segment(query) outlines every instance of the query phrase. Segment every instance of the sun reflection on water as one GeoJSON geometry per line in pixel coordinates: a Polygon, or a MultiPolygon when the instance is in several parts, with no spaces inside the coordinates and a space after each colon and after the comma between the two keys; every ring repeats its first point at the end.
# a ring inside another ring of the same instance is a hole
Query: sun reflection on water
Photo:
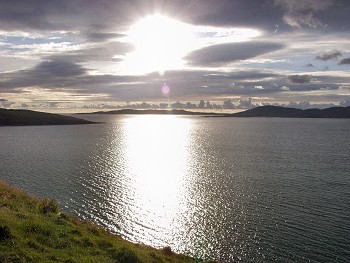
{"type": "MultiPolygon", "coordinates": [[[[127,175],[132,183],[134,190],[129,197],[132,198],[134,203],[132,207],[131,215],[136,215],[134,219],[139,222],[132,227],[139,228],[134,233],[144,239],[145,237],[142,233],[146,227],[148,232],[153,232],[155,239],[164,240],[164,236],[168,234],[169,227],[176,219],[177,208],[184,202],[183,197],[183,186],[187,173],[187,168],[189,141],[189,132],[191,128],[191,120],[182,117],[170,116],[153,116],[137,116],[126,119],[123,128],[123,132],[125,140],[125,152],[127,171],[127,175]]],[[[155,240],[147,240],[154,244],[155,240]]]]}

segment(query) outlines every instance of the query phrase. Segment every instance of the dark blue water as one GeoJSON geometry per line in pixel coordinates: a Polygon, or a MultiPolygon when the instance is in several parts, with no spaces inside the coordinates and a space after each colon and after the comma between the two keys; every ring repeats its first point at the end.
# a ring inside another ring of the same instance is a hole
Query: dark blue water
{"type": "Polygon", "coordinates": [[[338,119],[216,118],[157,116],[83,116],[97,120],[103,119],[106,124],[67,126],[0,127],[0,179],[38,195],[57,198],[64,210],[85,219],[89,219],[134,242],[140,242],[158,247],[169,245],[176,251],[207,259],[217,259],[226,262],[350,262],[350,121],[338,119]]]}

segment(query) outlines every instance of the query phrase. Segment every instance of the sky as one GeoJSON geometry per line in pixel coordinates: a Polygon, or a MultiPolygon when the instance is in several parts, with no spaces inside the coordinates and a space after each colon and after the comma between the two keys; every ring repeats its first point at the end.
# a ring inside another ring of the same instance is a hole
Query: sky
{"type": "Polygon", "coordinates": [[[62,0],[58,1],[36,0],[0,0],[0,107],[71,111],[98,109],[112,109],[120,107],[148,108],[167,107],[175,108],[228,109],[242,109],[268,104],[290,106],[301,108],[339,106],[350,106],[350,1],[344,0],[155,0],[148,1],[130,0],[62,0]]]}

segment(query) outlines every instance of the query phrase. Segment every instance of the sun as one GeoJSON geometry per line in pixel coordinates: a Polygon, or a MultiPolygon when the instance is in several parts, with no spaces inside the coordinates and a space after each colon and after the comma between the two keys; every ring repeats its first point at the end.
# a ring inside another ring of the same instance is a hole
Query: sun
{"type": "Polygon", "coordinates": [[[159,72],[161,75],[167,70],[180,68],[184,63],[183,58],[192,47],[194,43],[194,35],[190,25],[181,22],[159,14],[145,17],[132,26],[126,34],[127,36],[127,41],[133,44],[136,49],[125,57],[125,65],[128,72],[139,73],[159,72]]]}

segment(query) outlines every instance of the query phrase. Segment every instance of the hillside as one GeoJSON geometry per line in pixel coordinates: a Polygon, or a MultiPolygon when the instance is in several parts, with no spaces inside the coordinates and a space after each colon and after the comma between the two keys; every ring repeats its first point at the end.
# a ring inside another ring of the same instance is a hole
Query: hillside
{"type": "Polygon", "coordinates": [[[95,122],[93,122],[73,117],[56,114],[46,113],[27,110],[18,110],[0,109],[0,126],[15,126],[38,125],[61,125],[84,124],[91,124],[95,122]]]}
{"type": "Polygon", "coordinates": [[[262,106],[258,107],[238,113],[225,115],[227,117],[270,117],[293,118],[350,118],[350,107],[333,107],[325,109],[310,109],[304,110],[292,108],[288,108],[276,106],[262,106]]]}
{"type": "Polygon", "coordinates": [[[139,244],[135,244],[124,240],[120,237],[109,233],[103,229],[87,222],[79,220],[69,215],[60,212],[58,205],[54,200],[42,199],[31,196],[22,191],[9,186],[0,181],[0,262],[68,262],[72,263],[77,262],[110,262],[136,263],[149,262],[201,262],[201,261],[182,255],[175,254],[169,247],[158,249],[139,244]]]}

